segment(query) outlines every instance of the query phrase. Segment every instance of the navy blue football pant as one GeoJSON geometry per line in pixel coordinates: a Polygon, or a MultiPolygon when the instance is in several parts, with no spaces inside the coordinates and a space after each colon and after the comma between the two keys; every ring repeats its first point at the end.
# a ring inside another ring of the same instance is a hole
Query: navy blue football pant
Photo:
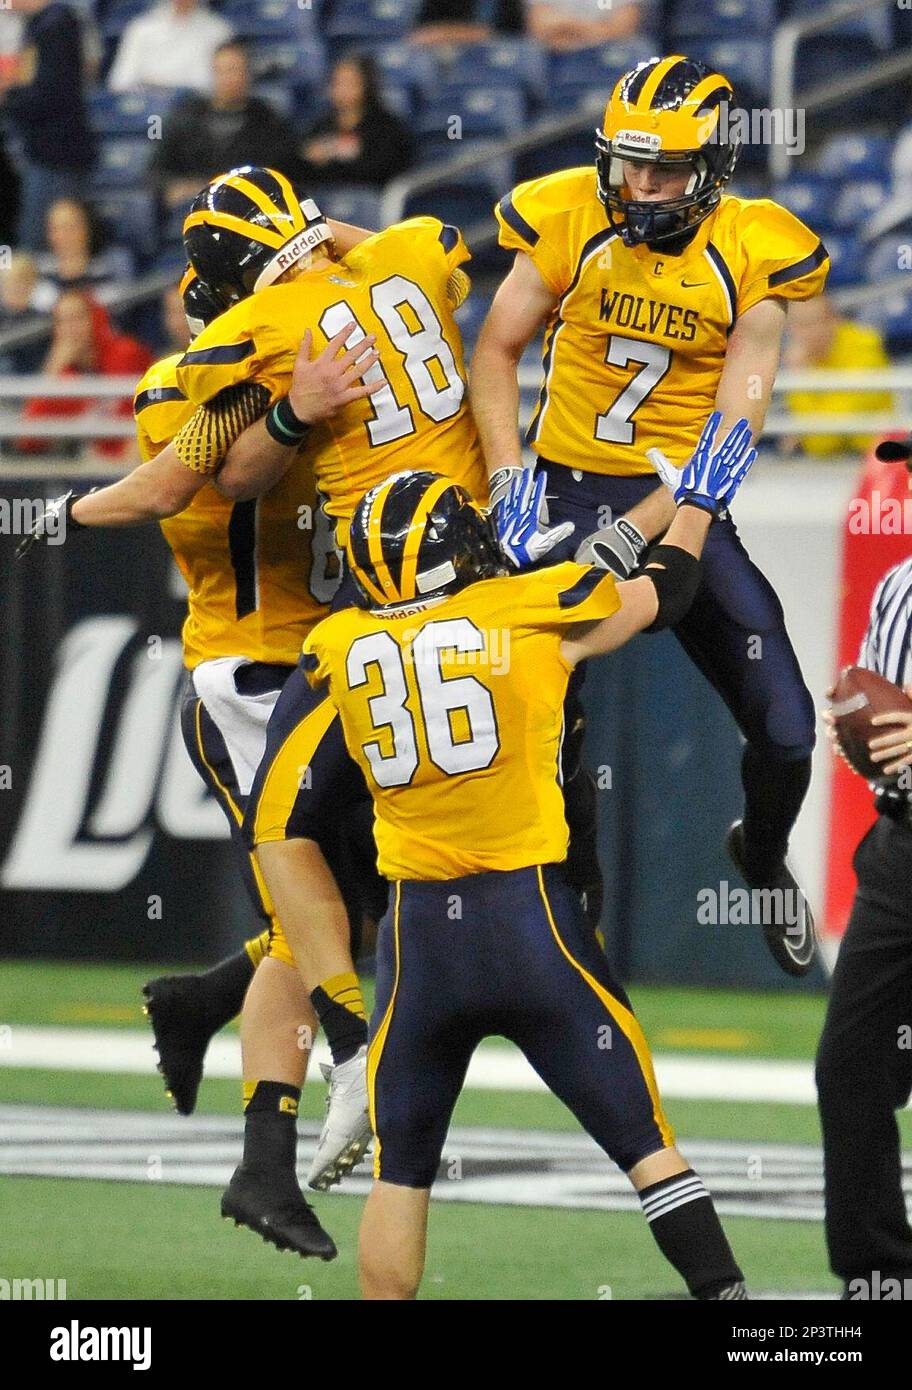
{"type": "MultiPolygon", "coordinates": [[[[762,882],[781,860],[810,779],[810,759],[815,740],[815,711],[785,626],[782,605],[768,580],[751,560],[729,517],[713,522],[704,548],[701,583],[691,609],[674,631],[677,640],[727,705],[746,741],[742,764],[745,799],[744,827],[746,859],[753,876],[762,882]]],[[[548,557],[552,562],[570,559],[586,536],[619,518],[656,487],[655,476],[615,477],[580,472],[545,460],[538,461],[548,474],[547,493],[550,525],[573,521],[576,531],[548,557]]],[[[568,723],[584,677],[579,667],[571,684],[568,723]]]]}
{"type": "Polygon", "coordinates": [[[615,980],[560,866],[550,865],[507,872],[489,872],[446,881],[402,881],[391,885],[390,906],[378,932],[376,1000],[370,1026],[368,1079],[375,1136],[375,1175],[391,1184],[429,1188],[436,1177],[451,1116],[475,1048],[487,1035],[505,1036],[519,1047],[547,1086],[567,1105],[585,1129],[624,1171],[675,1141],[660,1106],[647,1045],[626,996],[615,980]]]}

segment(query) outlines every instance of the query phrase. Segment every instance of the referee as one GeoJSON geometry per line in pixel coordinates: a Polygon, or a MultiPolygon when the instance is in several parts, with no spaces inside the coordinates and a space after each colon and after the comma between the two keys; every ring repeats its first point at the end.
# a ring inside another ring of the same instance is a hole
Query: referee
{"type": "MultiPolygon", "coordinates": [[[[826,1019],[818,1050],[816,1075],[824,1148],[826,1234],[831,1270],[844,1281],[844,1298],[912,1297],[912,1235],[902,1189],[901,1145],[895,1112],[906,1105],[912,1091],[912,718],[900,713],[877,716],[885,731],[869,742],[873,756],[893,783],[875,789],[876,821],[856,848],[853,863],[858,881],[854,903],[833,976],[826,1019]],[[901,1282],[884,1287],[886,1278],[901,1282]]],[[[887,572],[876,591],[857,663],[912,693],[912,557],[887,572]]],[[[881,460],[905,460],[912,488],[912,441],[883,441],[875,451],[881,460]]],[[[830,737],[840,752],[830,711],[824,712],[830,737]]]]}

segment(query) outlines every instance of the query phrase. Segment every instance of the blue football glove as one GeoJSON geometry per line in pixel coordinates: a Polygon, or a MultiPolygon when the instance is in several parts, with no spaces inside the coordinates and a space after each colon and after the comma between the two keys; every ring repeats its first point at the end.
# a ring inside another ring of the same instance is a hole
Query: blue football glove
{"type": "Polygon", "coordinates": [[[668,478],[656,459],[651,460],[672,491],[677,505],[687,504],[698,506],[717,516],[728,507],[757,457],[757,450],[751,447],[752,433],[746,418],[739,420],[714,453],[715,435],[722,417],[720,412],[713,412],[707,422],[692,458],[674,482],[668,478]]]}
{"type": "Polygon", "coordinates": [[[533,468],[522,469],[512,481],[506,494],[498,503],[493,512],[500,547],[505,557],[512,566],[518,569],[534,564],[542,559],[559,543],[573,533],[575,526],[569,521],[547,530],[547,505],[545,495],[547,476],[543,471],[536,477],[533,468]]]}

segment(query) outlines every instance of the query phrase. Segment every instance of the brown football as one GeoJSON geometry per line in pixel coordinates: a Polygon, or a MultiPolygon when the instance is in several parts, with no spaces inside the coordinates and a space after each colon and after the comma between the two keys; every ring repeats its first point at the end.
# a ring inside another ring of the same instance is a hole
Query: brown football
{"type": "Polygon", "coordinates": [[[868,780],[885,780],[881,766],[871,761],[868,744],[870,738],[889,732],[889,726],[872,726],[871,720],[875,715],[897,711],[907,714],[912,718],[912,700],[898,687],[875,672],[856,666],[849,666],[842,671],[836,683],[831,705],[840,742],[846,757],[854,769],[868,780]]]}

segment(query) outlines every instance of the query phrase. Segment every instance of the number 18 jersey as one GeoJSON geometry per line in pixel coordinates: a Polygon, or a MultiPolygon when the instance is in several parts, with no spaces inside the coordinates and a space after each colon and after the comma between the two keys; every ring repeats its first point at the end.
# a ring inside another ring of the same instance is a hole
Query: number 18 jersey
{"type": "Polygon", "coordinates": [[[314,356],[350,321],[357,325],[349,341],[352,346],[369,332],[375,334],[380,360],[365,377],[366,382],[383,381],[383,387],[370,397],[352,403],[309,431],[301,454],[312,466],[329,515],[337,521],[340,545],[344,540],[347,521],[364,492],[399,470],[418,468],[434,470],[462,484],[477,501],[486,499],[486,474],[477,433],[467,402],[461,339],[448,293],[449,278],[469,254],[458,231],[431,217],[415,217],[365,239],[340,261],[302,274],[292,282],[262,289],[220,316],[194,342],[177,368],[178,385],[195,404],[204,404],[225,387],[252,380],[266,387],[274,401],[288,392],[294,360],[306,329],[312,331],[314,356]]]}

